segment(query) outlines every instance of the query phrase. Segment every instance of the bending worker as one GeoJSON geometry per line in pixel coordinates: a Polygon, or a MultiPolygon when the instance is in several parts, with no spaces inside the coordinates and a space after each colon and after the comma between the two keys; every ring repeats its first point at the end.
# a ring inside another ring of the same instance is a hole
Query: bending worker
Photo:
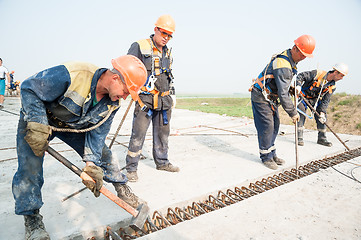
{"type": "Polygon", "coordinates": [[[137,169],[147,130],[152,121],[153,139],[153,158],[156,165],[156,169],[172,172],[178,172],[179,168],[171,164],[168,159],[168,139],[170,132],[171,108],[175,106],[175,92],[171,67],[172,63],[171,49],[168,49],[166,44],[172,39],[175,28],[175,23],[173,19],[170,15],[162,15],[155,23],[154,33],[148,39],[144,39],[133,43],[127,53],[137,57],[145,64],[148,74],[147,84],[141,88],[139,99],[135,106],[132,130],[132,134],[130,139],[129,148],[126,158],[127,168],[127,176],[130,182],[135,182],[138,180],[137,169]]]}
{"type": "Polygon", "coordinates": [[[315,41],[313,37],[309,35],[302,35],[294,41],[295,45],[290,49],[286,50],[279,54],[274,55],[255,81],[252,88],[251,95],[252,106],[255,125],[257,130],[260,156],[262,161],[265,166],[274,170],[278,168],[278,165],[283,165],[285,161],[277,157],[274,143],[278,133],[280,122],[278,110],[279,102],[287,113],[292,118],[293,124],[299,120],[299,116],[288,92],[293,76],[297,74],[297,69],[296,64],[307,57],[311,57],[315,46],[315,41]]]}
{"type": "Polygon", "coordinates": [[[47,148],[49,141],[57,137],[74,149],[82,158],[86,165],[83,170],[94,179],[96,183],[82,181],[98,198],[104,180],[113,184],[118,196],[133,207],[137,207],[140,203],[138,198],[126,184],[127,180],[114,163],[110,149],[105,144],[105,139],[109,131],[114,117],[120,105],[120,98],[124,99],[130,94],[133,99],[137,101],[139,88],[144,85],[146,78],[146,70],[143,63],[133,56],[126,55],[112,60],[113,69],[100,68],[88,63],[72,62],[50,68],[40,72],[25,80],[21,86],[21,101],[22,105],[18,127],[17,136],[18,169],[14,176],[12,188],[15,201],[15,214],[24,215],[26,235],[26,239],[50,239],[46,231],[39,210],[43,204],[41,194],[41,189],[43,185],[43,168],[44,152],[47,148]],[[63,132],[53,128],[85,129],[96,125],[107,117],[109,118],[94,129],[86,132],[63,132]]]}
{"type": "MultiPolygon", "coordinates": [[[[311,105],[313,105],[316,110],[320,115],[319,119],[316,115],[315,117],[318,133],[318,138],[317,143],[326,146],[331,147],[333,143],[327,141],[326,134],[326,125],[325,125],[327,114],[326,112],[332,95],[336,89],[336,82],[340,80],[348,74],[348,66],[343,63],[339,63],[334,65],[333,70],[327,72],[320,70],[315,70],[303,72],[297,75],[297,91],[304,96],[311,105]]],[[[307,105],[304,101],[300,101],[298,107],[298,111],[301,113],[300,118],[298,125],[298,145],[302,146],[304,145],[303,134],[304,125],[306,118],[307,105]]]]}

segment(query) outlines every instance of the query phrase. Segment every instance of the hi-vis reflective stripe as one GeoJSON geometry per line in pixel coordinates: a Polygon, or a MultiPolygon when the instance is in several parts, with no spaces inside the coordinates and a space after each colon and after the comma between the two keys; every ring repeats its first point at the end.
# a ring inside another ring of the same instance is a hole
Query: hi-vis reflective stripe
{"type": "Polygon", "coordinates": [[[261,149],[259,149],[259,152],[262,154],[267,154],[276,149],[275,146],[271,146],[270,148],[265,150],[261,149]]]}
{"type": "Polygon", "coordinates": [[[131,157],[136,157],[140,155],[142,150],[140,150],[136,152],[132,152],[128,150],[127,156],[128,155],[131,157]]]}
{"type": "Polygon", "coordinates": [[[90,94],[90,88],[93,76],[96,71],[98,67],[92,64],[81,62],[68,62],[63,64],[67,69],[70,75],[71,83],[67,90],[64,94],[64,98],[65,97],[71,98],[73,102],[79,106],[83,106],[88,99],[86,98],[90,97],[89,92],[90,94]]]}
{"type": "Polygon", "coordinates": [[[326,128],[322,129],[316,129],[320,132],[326,133],[324,132],[326,132],[326,128]]]}
{"type": "Polygon", "coordinates": [[[156,76],[161,74],[160,68],[160,58],[162,57],[162,53],[157,49],[151,41],[153,41],[150,39],[143,39],[136,42],[139,44],[141,52],[144,55],[150,55],[152,58],[154,69],[152,69],[150,70],[155,72],[154,73],[156,76]]]}

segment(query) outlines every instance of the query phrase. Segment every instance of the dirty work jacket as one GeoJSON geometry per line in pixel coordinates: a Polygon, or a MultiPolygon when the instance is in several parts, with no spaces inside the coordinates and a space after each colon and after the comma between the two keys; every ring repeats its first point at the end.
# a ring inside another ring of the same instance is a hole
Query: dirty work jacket
{"type": "MultiPolygon", "coordinates": [[[[290,117],[296,116],[297,112],[293,104],[290,96],[288,92],[293,77],[296,73],[297,69],[296,64],[293,60],[291,54],[290,49],[283,52],[272,59],[268,66],[265,67],[258,77],[260,78],[266,75],[272,75],[275,77],[267,79],[265,85],[273,94],[277,94],[281,104],[284,109],[290,117]],[[287,56],[289,61],[283,58],[279,57],[280,55],[287,56]]],[[[252,97],[252,101],[257,102],[263,102],[265,97],[261,94],[254,94],[252,97]]],[[[255,86],[259,88],[259,84],[255,84],[255,86]]]]}
{"type": "MultiPolygon", "coordinates": [[[[105,117],[111,105],[120,106],[119,101],[112,101],[108,96],[104,97],[94,107],[92,102],[96,99],[95,92],[97,83],[100,77],[107,69],[103,68],[98,69],[97,67],[88,63],[73,62],[53,67],[40,72],[23,81],[21,88],[22,113],[26,122],[36,122],[48,125],[52,125],[48,120],[46,109],[50,110],[55,117],[64,122],[71,128],[78,129],[83,129],[95,125],[105,117]]],[[[113,118],[118,109],[118,107],[111,115],[107,121],[97,128],[91,131],[85,133],[85,145],[83,161],[90,161],[100,165],[100,160],[105,139],[110,129],[113,118]]]]}
{"type": "MultiPolygon", "coordinates": [[[[166,92],[170,90],[170,84],[173,78],[171,72],[171,64],[173,60],[171,56],[170,52],[167,46],[164,46],[162,50],[162,55],[160,59],[160,69],[166,69],[170,72],[163,72],[159,75],[155,76],[157,79],[155,83],[156,89],[161,92],[166,92]]],[[[147,70],[148,78],[152,73],[152,50],[150,44],[142,46],[142,50],[139,43],[147,40],[143,39],[132,44],[128,51],[128,55],[133,55],[139,58],[144,64],[147,70]]],[[[154,109],[153,97],[154,96],[145,92],[140,92],[139,96],[141,100],[148,108],[155,110],[167,110],[171,108],[173,103],[172,98],[168,95],[162,96],[158,96],[158,108],[154,109]]],[[[154,33],[150,37],[153,42],[153,46],[155,46],[153,39],[154,33]]]]}
{"type": "Polygon", "coordinates": [[[301,86],[301,90],[305,95],[307,99],[311,99],[316,101],[319,95],[321,90],[322,90],[319,101],[317,107],[317,111],[326,113],[332,95],[336,89],[336,84],[334,80],[330,81],[326,80],[327,76],[330,72],[327,73],[323,78],[324,84],[322,88],[322,81],[318,87],[316,84],[318,80],[318,76],[323,72],[320,70],[313,70],[311,71],[306,71],[301,73],[297,75],[297,86],[301,86]]]}

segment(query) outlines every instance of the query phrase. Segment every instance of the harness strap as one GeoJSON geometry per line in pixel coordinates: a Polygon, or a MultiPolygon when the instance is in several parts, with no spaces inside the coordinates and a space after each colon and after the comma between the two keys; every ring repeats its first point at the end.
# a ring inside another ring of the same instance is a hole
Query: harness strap
{"type": "MultiPolygon", "coordinates": [[[[249,91],[252,91],[254,85],[257,84],[259,85],[261,89],[260,89],[261,91],[264,87],[263,84],[264,80],[270,78],[274,78],[273,74],[268,74],[260,78],[252,79],[253,82],[250,88],[249,87],[249,91]]],[[[265,88],[267,92],[269,95],[269,90],[266,88],[265,88]]]]}
{"type": "MultiPolygon", "coordinates": [[[[158,107],[158,97],[160,96],[164,97],[163,96],[169,95],[169,91],[163,92],[161,92],[156,89],[154,89],[150,91],[147,90],[145,86],[144,85],[141,89],[142,93],[145,94],[150,94],[154,95],[153,97],[154,109],[157,109],[158,107]]],[[[144,103],[143,104],[144,106],[144,103]]]]}
{"type": "Polygon", "coordinates": [[[163,122],[164,125],[167,125],[169,123],[168,120],[167,114],[167,110],[162,110],[163,122]]]}

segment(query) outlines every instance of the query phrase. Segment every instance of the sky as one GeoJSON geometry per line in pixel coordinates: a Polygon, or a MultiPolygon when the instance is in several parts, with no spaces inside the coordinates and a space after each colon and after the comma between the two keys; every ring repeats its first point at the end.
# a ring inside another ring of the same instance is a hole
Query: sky
{"type": "Polygon", "coordinates": [[[3,64],[10,71],[15,70],[15,79],[21,81],[41,70],[70,61],[83,61],[92,63],[100,67],[111,67],[110,59],[126,54],[131,44],[135,41],[149,37],[154,31],[154,24],[158,17],[164,14],[169,14],[175,19],[176,25],[175,37],[167,44],[172,50],[174,60],[173,69],[177,94],[224,94],[247,93],[252,81],[263,69],[269,61],[272,55],[292,47],[295,39],[304,34],[312,35],[317,40],[313,58],[307,58],[298,64],[298,72],[319,69],[329,71],[335,63],[344,62],[349,66],[349,74],[342,80],[337,83],[337,92],[344,92],[350,94],[361,94],[361,13],[361,0],[271,0],[246,1],[242,0],[209,0],[205,1],[185,0],[152,1],[140,0],[129,1],[123,0],[30,0],[0,0],[1,23],[0,56],[3,60],[3,64]]]}

